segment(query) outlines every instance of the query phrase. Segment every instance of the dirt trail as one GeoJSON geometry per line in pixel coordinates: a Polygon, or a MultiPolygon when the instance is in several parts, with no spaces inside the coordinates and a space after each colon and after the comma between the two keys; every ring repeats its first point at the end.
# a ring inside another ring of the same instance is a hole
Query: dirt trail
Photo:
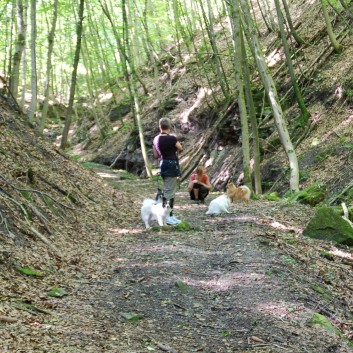
{"type": "MultiPolygon", "coordinates": [[[[319,325],[309,324],[313,312],[326,315],[336,326],[343,321],[344,305],[338,297],[327,298],[313,289],[314,284],[325,287],[317,277],[313,280],[307,265],[289,254],[286,247],[281,246],[277,238],[287,239],[284,243],[300,242],[300,232],[314,210],[304,206],[291,207],[287,205],[262,201],[252,201],[247,204],[237,204],[232,209],[232,213],[213,217],[206,216],[207,205],[191,205],[187,193],[182,191],[177,194],[176,215],[194,227],[192,231],[177,231],[173,226],[160,230],[144,230],[141,219],[133,220],[131,229],[120,235],[115,234],[114,249],[109,250],[114,274],[109,285],[104,284],[95,300],[97,318],[108,332],[114,332],[104,346],[105,352],[176,352],[180,353],[199,352],[308,352],[312,353],[335,352],[349,352],[343,338],[319,325]]],[[[153,196],[154,184],[142,184],[142,189],[132,187],[139,197],[153,196]]],[[[216,196],[210,194],[208,202],[216,196]]]]}

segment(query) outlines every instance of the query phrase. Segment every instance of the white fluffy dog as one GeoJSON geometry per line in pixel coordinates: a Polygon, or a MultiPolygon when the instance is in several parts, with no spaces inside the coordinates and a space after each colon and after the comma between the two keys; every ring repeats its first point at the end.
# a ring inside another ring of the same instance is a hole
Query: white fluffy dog
{"type": "Polygon", "coordinates": [[[206,213],[208,215],[218,214],[223,213],[230,213],[229,210],[229,209],[231,202],[228,196],[226,195],[222,195],[218,197],[210,202],[209,207],[206,213]]]}
{"type": "Polygon", "coordinates": [[[169,214],[171,210],[169,203],[169,201],[158,202],[158,201],[151,199],[145,199],[141,208],[141,215],[142,219],[144,222],[147,229],[151,227],[150,222],[154,220],[157,221],[159,226],[163,226],[166,225],[166,218],[169,214]]]}

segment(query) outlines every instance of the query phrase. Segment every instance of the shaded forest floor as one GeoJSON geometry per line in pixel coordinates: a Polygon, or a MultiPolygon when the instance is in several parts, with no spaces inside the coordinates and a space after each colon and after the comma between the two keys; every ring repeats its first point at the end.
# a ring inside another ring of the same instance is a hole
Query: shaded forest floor
{"type": "MultiPolygon", "coordinates": [[[[49,303],[50,311],[26,311],[26,316],[16,323],[0,322],[1,352],[119,352],[123,353],[152,352],[218,352],[308,352],[313,353],[353,351],[347,344],[352,335],[352,257],[347,249],[338,249],[329,244],[302,238],[301,232],[315,210],[302,205],[254,200],[246,204],[235,204],[230,214],[211,217],[204,215],[208,205],[191,205],[184,187],[177,194],[176,215],[191,225],[191,230],[179,231],[173,226],[145,230],[139,215],[139,208],[144,197],[153,197],[157,186],[157,182],[116,180],[108,173],[101,174],[117,188],[128,192],[134,200],[132,204],[120,204],[117,214],[126,214],[126,224],[109,228],[98,237],[80,245],[90,255],[81,260],[75,271],[67,274],[65,285],[69,294],[61,298],[40,299],[49,303]],[[322,318],[327,318],[332,326],[323,326],[322,318]]],[[[210,194],[208,202],[218,195],[210,194]]]]}

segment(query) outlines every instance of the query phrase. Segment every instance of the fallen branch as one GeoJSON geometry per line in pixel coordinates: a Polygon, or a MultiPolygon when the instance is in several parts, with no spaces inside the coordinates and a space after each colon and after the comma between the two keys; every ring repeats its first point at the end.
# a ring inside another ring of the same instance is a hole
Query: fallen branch
{"type": "Polygon", "coordinates": [[[161,343],[157,341],[152,337],[146,334],[145,334],[147,338],[151,340],[157,347],[166,352],[174,353],[178,353],[178,351],[173,348],[161,343]]]}

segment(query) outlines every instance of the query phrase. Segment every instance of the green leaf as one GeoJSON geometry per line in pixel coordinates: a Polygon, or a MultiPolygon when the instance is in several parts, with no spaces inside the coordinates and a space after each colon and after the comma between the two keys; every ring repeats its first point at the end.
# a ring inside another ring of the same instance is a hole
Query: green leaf
{"type": "Polygon", "coordinates": [[[53,288],[48,292],[48,296],[53,297],[63,297],[67,295],[67,293],[65,289],[61,288],[53,288]]]}
{"type": "Polygon", "coordinates": [[[120,315],[125,319],[132,322],[135,322],[144,318],[144,316],[143,314],[129,313],[121,312],[120,315]]]}
{"type": "Polygon", "coordinates": [[[39,272],[28,267],[25,267],[17,266],[16,269],[18,271],[21,273],[29,276],[42,277],[43,275],[39,272]]]}
{"type": "Polygon", "coordinates": [[[186,292],[191,290],[191,289],[187,284],[180,280],[178,280],[175,282],[175,286],[182,290],[182,291],[186,292]]]}

